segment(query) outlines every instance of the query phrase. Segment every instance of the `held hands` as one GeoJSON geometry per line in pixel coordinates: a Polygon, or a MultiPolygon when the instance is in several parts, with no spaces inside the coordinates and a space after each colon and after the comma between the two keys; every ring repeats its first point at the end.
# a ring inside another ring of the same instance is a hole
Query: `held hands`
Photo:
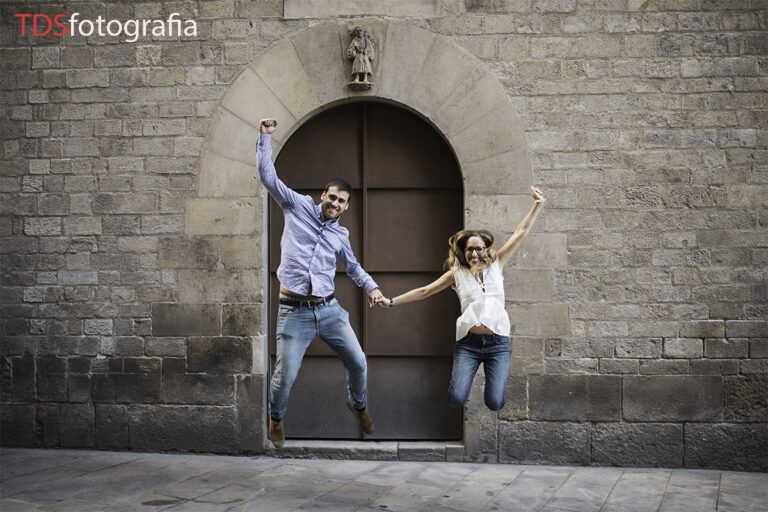
{"type": "Polygon", "coordinates": [[[386,300],[388,304],[388,299],[384,299],[384,296],[378,288],[373,289],[368,295],[368,303],[371,308],[382,300],[386,300]]]}
{"type": "Polygon", "coordinates": [[[390,299],[385,297],[382,294],[381,298],[377,299],[375,304],[381,307],[388,308],[390,307],[390,299]]]}
{"type": "Polygon", "coordinates": [[[268,118],[260,120],[259,125],[259,129],[260,133],[265,134],[271,134],[275,132],[277,128],[277,119],[273,118],[268,118]]]}
{"type": "Polygon", "coordinates": [[[537,188],[532,186],[531,189],[531,193],[533,198],[536,203],[542,203],[546,201],[541,190],[537,188]]]}

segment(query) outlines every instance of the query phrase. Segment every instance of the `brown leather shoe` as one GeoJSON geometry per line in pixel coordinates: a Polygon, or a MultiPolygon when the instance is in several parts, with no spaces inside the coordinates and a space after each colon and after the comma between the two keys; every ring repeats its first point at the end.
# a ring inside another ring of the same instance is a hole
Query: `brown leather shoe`
{"type": "Polygon", "coordinates": [[[347,397],[346,403],[348,407],[353,413],[357,419],[358,423],[366,434],[371,434],[374,432],[375,426],[373,421],[366,409],[359,411],[355,409],[347,397]]]}
{"type": "Polygon", "coordinates": [[[274,447],[279,448],[283,446],[285,439],[283,423],[282,419],[277,421],[273,420],[271,416],[269,418],[269,437],[274,447]]]}

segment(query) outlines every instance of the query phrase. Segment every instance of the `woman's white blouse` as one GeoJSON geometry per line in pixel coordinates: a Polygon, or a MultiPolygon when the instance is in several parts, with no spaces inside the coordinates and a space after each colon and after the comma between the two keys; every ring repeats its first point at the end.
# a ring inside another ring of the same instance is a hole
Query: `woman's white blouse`
{"type": "Polygon", "coordinates": [[[494,261],[489,267],[483,270],[483,285],[480,284],[466,267],[460,266],[456,268],[453,275],[454,279],[454,287],[460,300],[462,313],[456,322],[456,341],[460,340],[468,334],[470,327],[484,325],[498,335],[508,336],[510,331],[510,323],[508,315],[504,307],[505,300],[504,296],[503,277],[498,261],[494,261]]]}

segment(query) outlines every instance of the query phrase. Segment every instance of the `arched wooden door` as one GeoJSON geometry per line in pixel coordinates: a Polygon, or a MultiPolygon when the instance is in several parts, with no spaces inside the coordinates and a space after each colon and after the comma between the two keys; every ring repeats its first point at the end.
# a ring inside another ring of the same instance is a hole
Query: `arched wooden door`
{"type": "MultiPolygon", "coordinates": [[[[381,103],[349,103],[323,112],[304,124],[285,144],[276,162],[279,177],[297,192],[312,195],[317,203],[325,183],[336,177],[347,180],[354,188],[348,211],[339,220],[350,232],[351,245],[358,259],[388,297],[430,282],[441,274],[441,265],[447,254],[447,238],[462,226],[462,183],[458,165],[448,145],[428,123],[404,109],[381,103]]],[[[335,292],[342,306],[350,312],[350,320],[368,359],[368,408],[377,425],[373,439],[449,440],[462,438],[462,410],[448,407],[447,395],[455,336],[455,320],[460,312],[456,295],[449,289],[427,300],[390,309],[367,308],[363,290],[359,289],[338,265],[335,292]]],[[[346,389],[344,365],[321,340],[315,339],[309,347],[289,400],[285,419],[288,438],[360,438],[362,434],[345,404],[346,389]]],[[[269,212],[270,320],[270,352],[274,368],[274,338],[279,284],[275,275],[279,262],[283,215],[276,203],[270,199],[269,212]]]]}

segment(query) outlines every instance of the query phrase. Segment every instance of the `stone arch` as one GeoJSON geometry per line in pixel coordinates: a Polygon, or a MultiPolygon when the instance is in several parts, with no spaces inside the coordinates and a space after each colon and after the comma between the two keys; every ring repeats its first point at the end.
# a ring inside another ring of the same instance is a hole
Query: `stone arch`
{"type": "MultiPolygon", "coordinates": [[[[198,196],[187,201],[186,235],[221,238],[221,259],[216,273],[228,273],[224,280],[237,301],[266,302],[266,273],[250,274],[251,269],[265,269],[266,259],[261,235],[264,231],[266,197],[258,181],[255,150],[259,118],[274,117],[280,119],[280,128],[272,139],[275,157],[289,137],[303,122],[322,110],[338,104],[363,99],[398,103],[425,118],[444,136],[454,151],[464,180],[466,227],[486,227],[497,233],[509,233],[530,207],[529,189],[533,178],[523,127],[500,82],[474,56],[445,37],[397,20],[347,20],[321,23],[305,29],[271,46],[242,72],[227,91],[216,111],[201,151],[198,196]],[[350,64],[345,55],[350,30],[357,24],[364,24],[378,46],[374,63],[374,88],[358,93],[347,88],[350,64]],[[259,288],[256,294],[240,288],[245,285],[259,288]],[[238,262],[248,261],[248,269],[238,268],[238,262]]],[[[221,297],[203,292],[199,272],[179,277],[180,302],[217,302],[221,297]],[[183,289],[196,290],[200,293],[184,294],[183,289]]],[[[254,373],[265,374],[262,357],[254,357],[254,373]]]]}

